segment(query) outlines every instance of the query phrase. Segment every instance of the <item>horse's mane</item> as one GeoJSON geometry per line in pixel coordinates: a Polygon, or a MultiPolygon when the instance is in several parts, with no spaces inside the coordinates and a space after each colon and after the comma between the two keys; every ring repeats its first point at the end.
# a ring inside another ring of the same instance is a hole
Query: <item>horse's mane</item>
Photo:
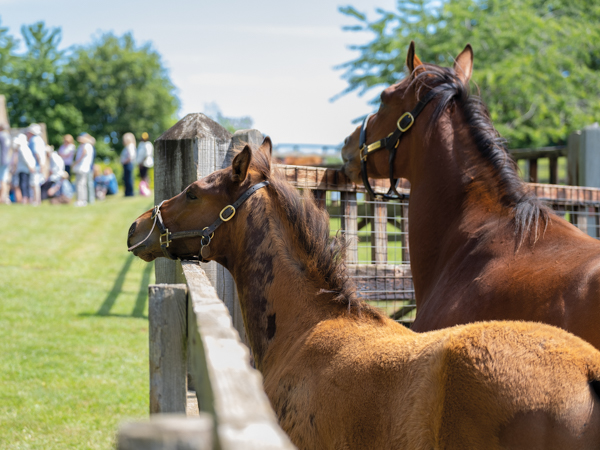
{"type": "Polygon", "coordinates": [[[300,250],[304,260],[294,262],[301,263],[308,278],[322,282],[324,286],[316,295],[331,299],[335,303],[346,306],[348,311],[352,314],[360,315],[365,314],[372,318],[381,319],[382,315],[379,311],[369,305],[357,296],[355,284],[348,276],[345,263],[345,254],[348,244],[344,236],[339,234],[334,237],[330,237],[330,222],[328,212],[318,206],[310,190],[306,190],[301,194],[298,189],[291,185],[277,169],[271,170],[269,160],[260,152],[253,152],[252,165],[264,178],[270,180],[269,188],[277,197],[278,201],[274,202],[291,229],[294,243],[300,250]]]}
{"type": "Polygon", "coordinates": [[[427,64],[423,64],[424,69],[412,81],[420,97],[423,89],[433,88],[439,91],[435,108],[430,120],[433,125],[453,102],[461,108],[472,136],[481,155],[489,163],[488,167],[481,165],[478,179],[483,179],[490,166],[497,185],[501,204],[512,211],[517,250],[528,237],[533,244],[546,229],[552,213],[518,175],[518,165],[510,156],[506,147],[507,141],[501,137],[491,122],[487,108],[479,96],[469,94],[469,86],[462,82],[453,69],[427,64]]]}

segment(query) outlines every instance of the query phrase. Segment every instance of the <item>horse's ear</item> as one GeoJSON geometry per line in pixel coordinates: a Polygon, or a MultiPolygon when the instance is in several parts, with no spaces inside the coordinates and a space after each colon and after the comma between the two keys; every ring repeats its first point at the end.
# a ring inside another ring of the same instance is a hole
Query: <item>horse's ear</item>
{"type": "Polygon", "coordinates": [[[267,158],[269,164],[270,166],[272,155],[272,142],[269,136],[265,136],[264,140],[259,149],[267,158]]]}
{"type": "Polygon", "coordinates": [[[234,157],[232,164],[232,180],[235,182],[241,182],[245,180],[247,175],[249,166],[252,158],[252,153],[250,148],[247,144],[243,150],[234,157]]]}
{"type": "Polygon", "coordinates": [[[473,51],[471,45],[467,44],[463,51],[456,57],[454,64],[454,69],[457,75],[463,84],[467,85],[471,77],[473,68],[473,51]]]}
{"type": "Polygon", "coordinates": [[[415,69],[423,65],[423,64],[416,54],[415,51],[415,45],[414,41],[411,41],[408,51],[406,63],[411,77],[414,73],[415,75],[415,69]]]}

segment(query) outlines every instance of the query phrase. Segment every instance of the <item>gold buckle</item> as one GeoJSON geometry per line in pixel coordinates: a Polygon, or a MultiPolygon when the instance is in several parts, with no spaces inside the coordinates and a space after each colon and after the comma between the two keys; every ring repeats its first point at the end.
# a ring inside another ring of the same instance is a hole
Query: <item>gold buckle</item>
{"type": "Polygon", "coordinates": [[[226,222],[232,219],[234,216],[236,212],[235,208],[231,205],[227,205],[220,213],[220,219],[224,222],[226,222]],[[229,208],[233,209],[231,210],[233,211],[231,215],[226,218],[223,217],[223,213],[229,208]]]}
{"type": "Polygon", "coordinates": [[[402,132],[404,132],[406,131],[413,125],[415,120],[413,116],[410,112],[406,112],[398,119],[397,124],[398,129],[402,132]],[[400,124],[403,119],[403,118],[407,117],[407,116],[411,118],[411,123],[410,121],[409,125],[404,128],[402,128],[400,124]]]}
{"type": "MultiPolygon", "coordinates": [[[[214,232],[212,232],[209,237],[211,240],[214,236],[214,232]]],[[[208,230],[208,227],[204,227],[202,231],[206,230],[207,228],[208,230]]]]}
{"type": "Polygon", "coordinates": [[[162,247],[164,243],[166,248],[167,246],[168,248],[170,241],[171,243],[170,236],[171,234],[168,229],[165,229],[165,233],[162,233],[159,238],[160,246],[162,247]],[[166,239],[164,240],[163,241],[163,236],[166,239]]]}

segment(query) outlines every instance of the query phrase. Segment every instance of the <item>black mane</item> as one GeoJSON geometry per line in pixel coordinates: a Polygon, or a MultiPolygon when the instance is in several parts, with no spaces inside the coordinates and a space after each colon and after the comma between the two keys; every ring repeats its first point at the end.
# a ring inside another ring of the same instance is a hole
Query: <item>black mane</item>
{"type": "MultiPolygon", "coordinates": [[[[508,152],[505,139],[501,137],[491,122],[487,108],[479,96],[470,94],[468,85],[463,84],[453,69],[427,64],[420,66],[426,68],[412,82],[421,97],[424,89],[435,89],[439,91],[436,99],[438,100],[431,118],[432,126],[453,103],[462,110],[471,134],[480,153],[492,169],[499,192],[501,204],[512,211],[517,248],[521,246],[528,236],[534,244],[547,226],[552,212],[538,198],[528,185],[518,176],[518,166],[508,152]]],[[[483,166],[480,173],[481,177],[488,167],[483,166]]]]}

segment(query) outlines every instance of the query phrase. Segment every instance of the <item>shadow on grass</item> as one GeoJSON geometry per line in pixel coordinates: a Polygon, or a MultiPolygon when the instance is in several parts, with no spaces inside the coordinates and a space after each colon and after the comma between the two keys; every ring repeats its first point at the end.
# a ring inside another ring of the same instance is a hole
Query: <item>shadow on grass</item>
{"type": "Polygon", "coordinates": [[[130,318],[130,317],[146,319],[149,318],[144,313],[147,297],[148,299],[148,290],[153,264],[147,264],[144,270],[140,287],[132,313],[130,315],[111,313],[112,308],[121,292],[127,274],[135,257],[133,254],[129,254],[115,281],[111,290],[106,297],[103,303],[95,313],[81,313],[80,316],[86,316],[119,317],[130,318]]]}

